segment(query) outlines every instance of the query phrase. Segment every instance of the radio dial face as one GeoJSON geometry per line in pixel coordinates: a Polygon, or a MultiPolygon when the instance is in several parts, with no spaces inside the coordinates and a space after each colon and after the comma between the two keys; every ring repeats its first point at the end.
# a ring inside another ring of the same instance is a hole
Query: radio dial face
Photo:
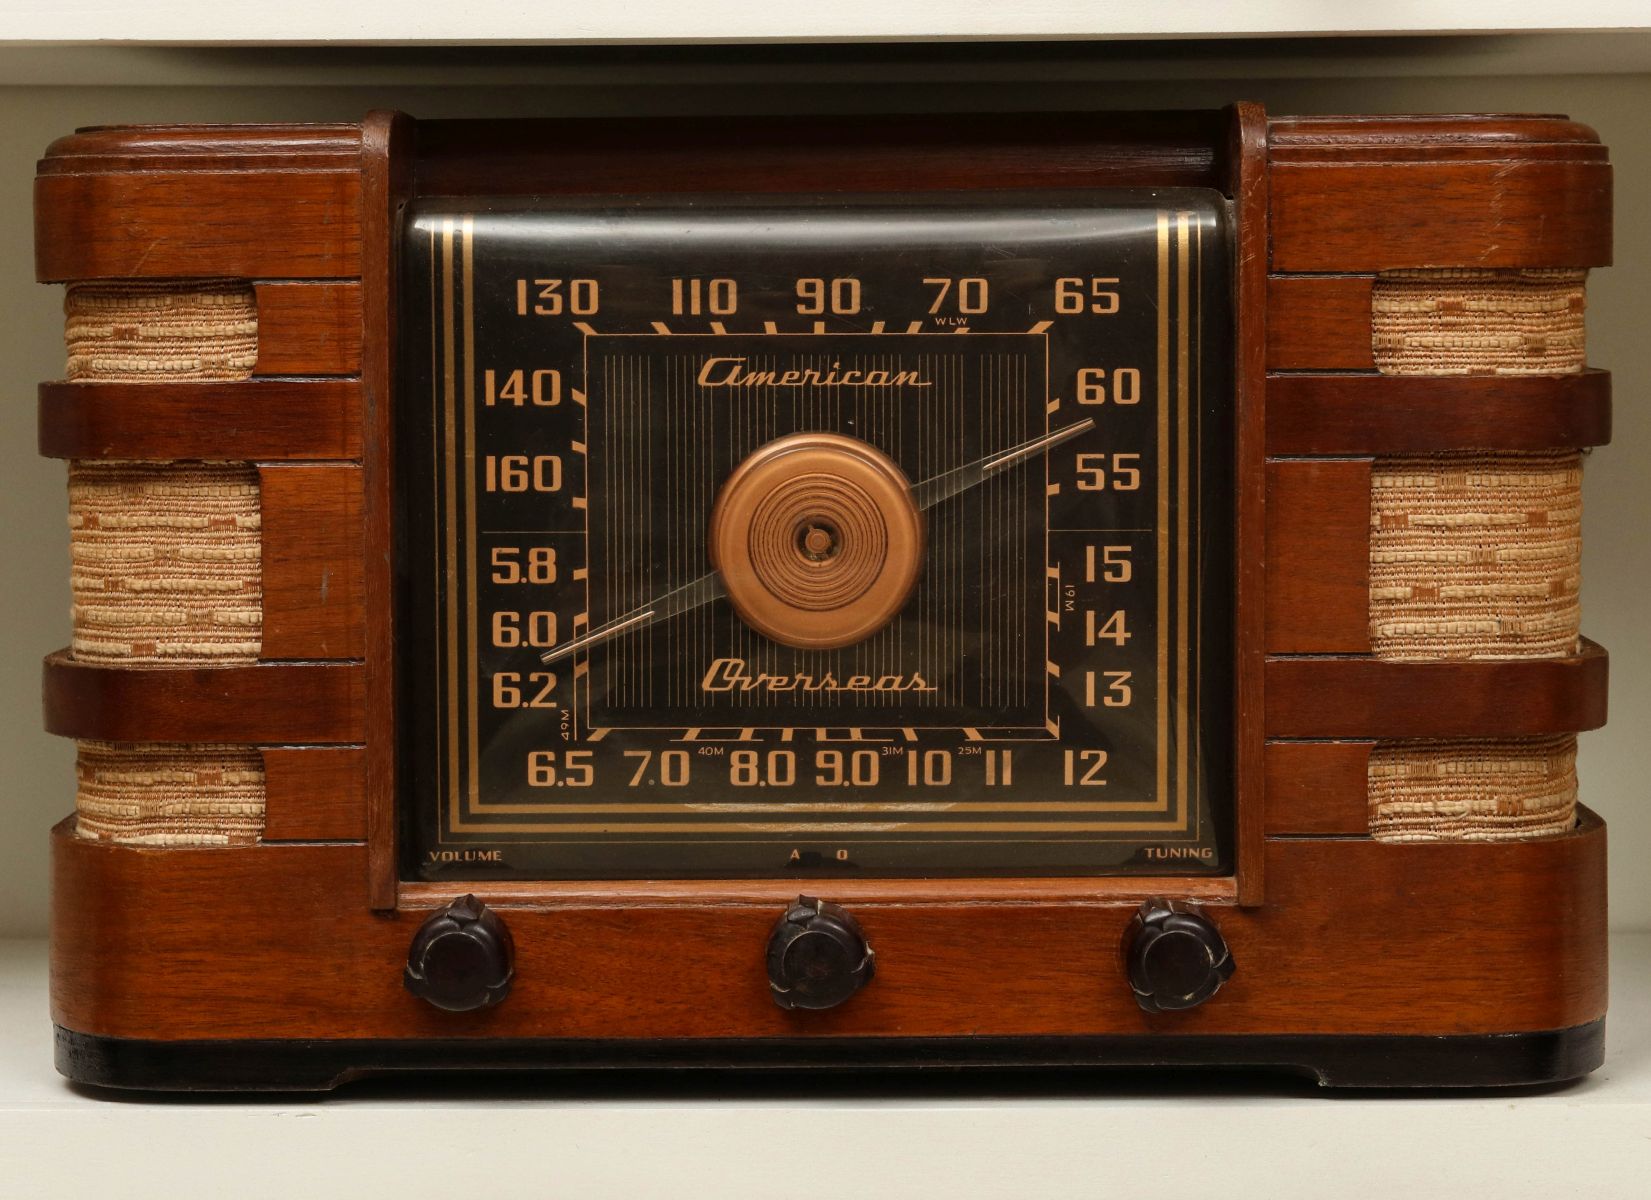
{"type": "Polygon", "coordinates": [[[1216,192],[1115,189],[1023,195],[420,201],[404,223],[397,428],[401,811],[406,876],[431,879],[1183,874],[1230,871],[1232,410],[1227,203],[1216,192]]]}

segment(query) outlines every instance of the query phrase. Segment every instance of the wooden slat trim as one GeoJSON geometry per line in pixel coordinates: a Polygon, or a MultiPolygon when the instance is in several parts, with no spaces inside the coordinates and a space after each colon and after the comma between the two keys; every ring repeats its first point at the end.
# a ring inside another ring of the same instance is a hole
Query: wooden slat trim
{"type": "Polygon", "coordinates": [[[1270,370],[1373,370],[1375,366],[1372,335],[1372,298],[1374,275],[1329,275],[1304,277],[1270,276],[1267,291],[1269,312],[1267,361],[1270,370]]]}
{"type": "MultiPolygon", "coordinates": [[[[420,120],[417,125],[419,189],[430,195],[615,194],[742,191],[779,192],[1126,186],[1149,187],[1228,187],[1230,178],[1220,149],[1231,114],[1210,110],[1131,114],[1128,120],[1091,112],[1025,114],[894,114],[857,122],[829,116],[733,116],[712,123],[690,118],[512,120],[420,120]]],[[[363,137],[370,155],[373,141],[370,120],[363,137]]]]}
{"type": "MultiPolygon", "coordinates": [[[[1357,839],[1286,839],[1265,841],[1268,904],[1207,909],[1232,947],[1239,972],[1214,1000],[1190,1012],[1144,1016],[1121,979],[1117,948],[1133,906],[1075,896],[985,903],[973,898],[855,902],[854,910],[880,957],[879,980],[848,1005],[804,1016],[811,1036],[1073,1035],[1087,1033],[1479,1033],[1563,1028],[1596,1019],[1605,1007],[1604,829],[1586,812],[1572,835],[1524,843],[1396,845],[1357,839]]],[[[565,899],[508,905],[509,882],[454,885],[499,906],[514,936],[516,980],[509,1002],[483,1012],[451,1015],[409,999],[400,981],[408,943],[429,910],[425,903],[375,914],[363,903],[366,851],[363,846],[282,844],[184,851],[113,847],[75,839],[67,822],[53,832],[53,1018],[65,1028],[108,1036],[147,1038],[456,1037],[683,1038],[797,1036],[799,1015],[775,1007],[756,961],[785,896],[783,880],[769,881],[768,896],[736,903],[628,902],[619,883],[611,903],[584,890],[565,899]],[[659,987],[660,978],[693,979],[692,988],[659,987]]]]}
{"type": "Polygon", "coordinates": [[[1268,452],[1274,456],[1418,454],[1459,449],[1536,450],[1591,447],[1608,443],[1611,436],[1611,373],[1592,369],[1577,374],[1550,376],[1469,376],[1453,377],[1328,374],[1287,374],[1269,376],[1268,452]]]}
{"type": "Polygon", "coordinates": [[[1235,533],[1235,790],[1237,834],[1237,877],[1240,904],[1253,907],[1264,903],[1266,860],[1263,842],[1265,637],[1268,604],[1266,558],[1268,496],[1265,461],[1267,332],[1273,315],[1266,305],[1268,225],[1267,119],[1261,105],[1245,102],[1233,106],[1230,157],[1237,167],[1234,193],[1238,243],[1235,259],[1236,328],[1235,533]]]}
{"type": "Polygon", "coordinates": [[[1268,836],[1368,836],[1368,762],[1375,744],[1374,740],[1355,741],[1270,741],[1266,751],[1267,809],[1266,828],[1268,836]]]}
{"type": "Polygon", "coordinates": [[[365,841],[366,835],[365,786],[365,750],[361,746],[333,747],[267,747],[262,750],[266,784],[264,841],[365,841]]]}
{"type": "Polygon", "coordinates": [[[1457,662],[1402,662],[1358,657],[1283,657],[1270,659],[1267,668],[1267,731],[1270,738],[1499,737],[1585,731],[1604,725],[1607,711],[1608,659],[1603,648],[1584,638],[1580,654],[1562,658],[1457,662]]]}
{"type": "Polygon", "coordinates": [[[369,905],[382,912],[395,906],[399,882],[397,694],[396,587],[394,572],[396,465],[394,394],[397,276],[396,215],[413,190],[413,153],[418,135],[412,120],[402,114],[375,110],[362,124],[364,258],[362,281],[366,315],[363,349],[363,380],[369,399],[366,416],[365,499],[364,506],[367,688],[365,696],[366,720],[374,735],[368,746],[367,779],[368,856],[363,866],[369,905]]]}
{"type": "Polygon", "coordinates": [[[331,279],[356,277],[360,270],[360,178],[358,170],[268,170],[232,172],[136,172],[37,176],[34,190],[36,274],[40,282],[125,278],[331,279]]]}
{"type": "Polygon", "coordinates": [[[297,466],[260,463],[263,591],[262,659],[359,659],[365,656],[363,471],[355,465],[297,466]]]}
{"type": "Polygon", "coordinates": [[[360,373],[362,346],[362,293],[358,283],[311,282],[289,283],[260,282],[254,285],[258,317],[258,354],[254,369],[255,376],[286,375],[355,375],[360,373]]]}
{"type": "Polygon", "coordinates": [[[36,166],[40,175],[156,171],[189,171],[213,173],[234,169],[265,168],[299,169],[353,166],[360,155],[361,127],[354,123],[245,124],[156,124],[92,127],[55,139],[36,166]]]}
{"type": "Polygon", "coordinates": [[[358,663],[292,663],[170,669],[113,667],[76,662],[65,649],[46,657],[42,673],[46,731],[62,736],[122,742],[351,743],[364,741],[363,670],[358,663]]]}
{"type": "Polygon", "coordinates": [[[1503,160],[1523,158],[1535,152],[1558,148],[1577,157],[1592,158],[1606,153],[1595,130],[1563,115],[1529,114],[1424,114],[1280,115],[1271,120],[1271,145],[1274,158],[1286,155],[1332,155],[1351,148],[1374,159],[1413,151],[1437,153],[1454,148],[1467,150],[1482,157],[1495,156],[1503,160]]]}
{"type": "Polygon", "coordinates": [[[228,382],[111,383],[47,382],[38,387],[38,430],[40,454],[54,458],[158,460],[202,459],[242,461],[283,458],[310,460],[353,459],[361,456],[361,386],[352,380],[310,380],[255,380],[228,382]]]}
{"type": "Polygon", "coordinates": [[[1603,162],[1527,162],[1513,161],[1458,162],[1272,164],[1272,270],[1279,272],[1376,272],[1404,267],[1590,267],[1610,265],[1612,251],[1611,165],[1603,162]]]}
{"type": "MultiPolygon", "coordinates": [[[[1310,164],[1344,163],[1381,164],[1408,162],[1494,163],[1506,165],[1509,147],[1505,144],[1481,142],[1477,144],[1444,145],[1378,146],[1357,144],[1313,147],[1287,146],[1275,148],[1270,156],[1274,163],[1310,164]]],[[[1610,156],[1603,145],[1584,146],[1568,143],[1528,143],[1518,147],[1514,154],[1520,162],[1554,161],[1577,162],[1606,162],[1610,156]]]]}
{"type": "Polygon", "coordinates": [[[1369,562],[1372,464],[1369,459],[1275,461],[1267,464],[1267,590],[1266,651],[1275,654],[1369,653],[1371,647],[1369,631],[1369,562]]]}

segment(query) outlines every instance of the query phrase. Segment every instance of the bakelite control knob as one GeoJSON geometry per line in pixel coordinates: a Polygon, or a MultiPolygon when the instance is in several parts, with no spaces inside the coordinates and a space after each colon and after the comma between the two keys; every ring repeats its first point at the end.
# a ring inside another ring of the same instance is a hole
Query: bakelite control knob
{"type": "Polygon", "coordinates": [[[1224,938],[1213,923],[1189,907],[1161,898],[1145,901],[1133,916],[1125,935],[1125,954],[1130,985],[1142,1010],[1153,1013],[1190,1009],[1209,999],[1231,977],[1235,965],[1224,938]]]}
{"type": "Polygon", "coordinates": [[[403,980],[407,990],[443,1010],[459,1012],[487,1008],[505,1000],[513,981],[513,943],[505,922],[471,894],[457,899],[425,920],[412,940],[403,980]]]}
{"type": "Polygon", "coordinates": [[[841,906],[801,895],[796,904],[787,909],[771,931],[767,951],[767,970],[773,998],[781,1008],[816,1010],[828,1009],[842,1003],[873,979],[875,964],[873,952],[855,919],[841,906]]]}

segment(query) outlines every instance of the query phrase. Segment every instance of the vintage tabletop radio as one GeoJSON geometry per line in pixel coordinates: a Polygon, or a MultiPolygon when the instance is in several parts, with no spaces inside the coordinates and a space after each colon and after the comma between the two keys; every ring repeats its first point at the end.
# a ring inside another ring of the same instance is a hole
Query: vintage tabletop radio
{"type": "Polygon", "coordinates": [[[54,830],[52,996],[61,1071],[117,1088],[325,1088],[364,1072],[427,1068],[1215,1064],[1293,1068],[1335,1085],[1513,1084],[1574,1078],[1601,1062],[1606,994],[1605,828],[1576,802],[1576,734],[1605,720],[1606,654],[1578,632],[1581,451],[1609,440],[1609,375],[1585,365],[1584,278],[1611,256],[1611,166],[1591,130],[1554,116],[1274,117],[1246,104],[1215,112],[687,121],[422,121],[376,113],[358,125],[97,128],[59,140],[38,165],[37,277],[66,285],[66,378],[39,387],[40,450],[69,462],[73,642],[44,663],[46,725],[79,745],[77,811],[54,830]]]}

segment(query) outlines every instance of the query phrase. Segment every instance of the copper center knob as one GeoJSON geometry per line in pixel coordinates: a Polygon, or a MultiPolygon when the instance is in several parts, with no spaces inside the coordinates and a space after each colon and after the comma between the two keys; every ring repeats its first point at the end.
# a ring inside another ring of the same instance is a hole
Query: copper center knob
{"type": "Polygon", "coordinates": [[[925,528],[906,477],[891,459],[863,441],[831,433],[797,433],[765,444],[740,464],[721,488],[710,517],[708,554],[736,611],[748,625],[777,642],[799,648],[830,649],[863,641],[885,626],[902,608],[915,584],[921,565],[925,528]]]}

